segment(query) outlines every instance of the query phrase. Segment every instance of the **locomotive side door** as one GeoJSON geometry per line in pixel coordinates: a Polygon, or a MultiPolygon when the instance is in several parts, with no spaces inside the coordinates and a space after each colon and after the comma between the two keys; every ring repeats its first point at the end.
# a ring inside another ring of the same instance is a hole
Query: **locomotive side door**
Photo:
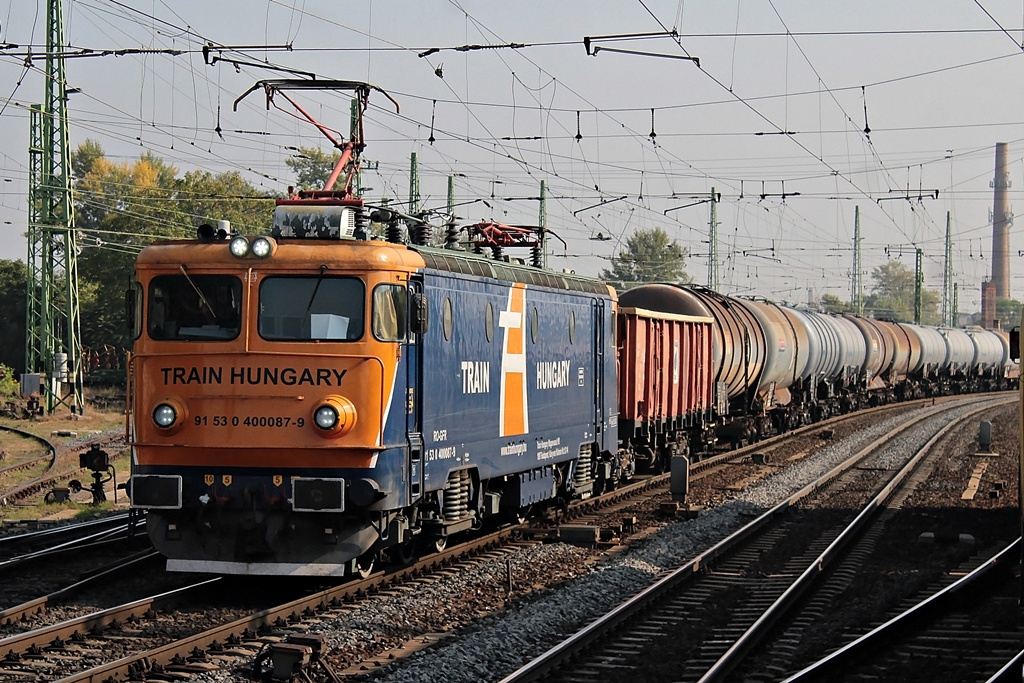
{"type": "Polygon", "coordinates": [[[411,322],[405,346],[407,375],[406,382],[406,409],[408,448],[409,504],[416,502],[422,494],[423,468],[422,405],[422,339],[426,326],[426,312],[419,307],[419,302],[424,299],[422,278],[411,278],[409,282],[409,294],[407,298],[408,312],[406,319],[411,322]]]}

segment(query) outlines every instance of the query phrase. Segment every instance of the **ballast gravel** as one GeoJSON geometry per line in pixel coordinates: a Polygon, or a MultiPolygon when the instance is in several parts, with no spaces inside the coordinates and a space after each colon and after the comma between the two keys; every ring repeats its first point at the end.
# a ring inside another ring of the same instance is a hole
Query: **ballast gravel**
{"type": "MultiPolygon", "coordinates": [[[[542,591],[504,611],[478,618],[455,635],[371,674],[374,683],[444,683],[498,681],[658,579],[661,574],[682,564],[835,467],[839,463],[898,425],[905,418],[893,417],[823,449],[814,456],[763,479],[721,505],[704,511],[697,519],[670,524],[633,545],[622,556],[591,566],[580,576],[555,589],[542,591]]],[[[466,617],[464,597],[481,586],[506,582],[507,558],[514,574],[538,567],[555,567],[584,562],[587,552],[561,543],[537,546],[426,582],[416,589],[377,597],[335,619],[322,621],[308,631],[325,635],[332,650],[375,639],[376,634],[408,635],[421,614],[430,614],[437,631],[466,617]]],[[[944,425],[979,406],[979,402],[948,411],[941,408],[924,409],[937,414],[905,432],[876,459],[875,467],[898,468],[944,425]]],[[[210,683],[248,680],[225,671],[196,674],[189,680],[210,683]]]]}

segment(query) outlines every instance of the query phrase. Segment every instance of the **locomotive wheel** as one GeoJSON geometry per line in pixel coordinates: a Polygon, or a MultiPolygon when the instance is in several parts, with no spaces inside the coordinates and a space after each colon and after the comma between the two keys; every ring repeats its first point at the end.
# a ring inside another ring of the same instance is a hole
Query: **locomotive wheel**
{"type": "Polygon", "coordinates": [[[517,509],[510,515],[511,521],[515,524],[522,524],[530,517],[533,509],[533,505],[528,505],[517,509]]]}
{"type": "Polygon", "coordinates": [[[368,552],[357,559],[356,563],[355,572],[359,577],[364,579],[369,577],[372,573],[375,565],[376,554],[372,552],[368,552]]]}
{"type": "Polygon", "coordinates": [[[405,565],[411,563],[416,556],[417,539],[414,537],[399,544],[393,546],[395,558],[399,564],[405,565]]]}

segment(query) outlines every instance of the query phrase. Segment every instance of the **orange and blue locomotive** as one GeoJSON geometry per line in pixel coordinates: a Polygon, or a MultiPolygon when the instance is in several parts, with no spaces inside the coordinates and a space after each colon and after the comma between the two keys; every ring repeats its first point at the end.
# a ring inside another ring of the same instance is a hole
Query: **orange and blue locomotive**
{"type": "Polygon", "coordinates": [[[203,227],[197,239],[149,245],[138,257],[133,301],[136,342],[130,370],[133,466],[130,489],[133,507],[146,510],[149,534],[172,570],[257,574],[334,575],[367,570],[383,552],[393,558],[413,554],[416,544],[438,547],[452,534],[501,517],[520,517],[534,504],[587,494],[617,475],[615,292],[597,280],[488,259],[474,254],[365,239],[366,211],[359,200],[317,192],[317,198],[278,200],[273,235],[249,238],[203,227]]]}

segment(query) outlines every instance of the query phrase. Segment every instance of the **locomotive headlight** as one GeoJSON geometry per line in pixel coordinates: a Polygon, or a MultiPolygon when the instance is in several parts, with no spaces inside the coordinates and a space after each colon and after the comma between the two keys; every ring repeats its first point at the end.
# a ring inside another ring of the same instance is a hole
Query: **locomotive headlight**
{"type": "Polygon", "coordinates": [[[320,435],[329,438],[341,436],[351,431],[356,424],[357,412],[354,404],[347,398],[341,396],[333,395],[325,398],[318,403],[313,412],[312,419],[317,428],[320,435]]]}
{"type": "Polygon", "coordinates": [[[157,401],[152,413],[153,422],[160,429],[162,434],[168,435],[179,431],[188,419],[188,412],[184,404],[174,397],[163,397],[157,401]]]}
{"type": "Polygon", "coordinates": [[[254,256],[262,259],[271,256],[274,251],[275,244],[273,240],[265,236],[261,236],[254,239],[251,244],[251,250],[254,256]]]}
{"type": "Polygon", "coordinates": [[[153,414],[154,422],[160,427],[165,429],[171,427],[177,419],[177,411],[170,403],[162,403],[155,408],[153,414]]]}
{"type": "Polygon", "coordinates": [[[319,407],[314,416],[314,420],[318,427],[325,430],[333,429],[337,423],[339,418],[338,413],[334,407],[329,405],[319,407]]]}
{"type": "Polygon", "coordinates": [[[239,235],[232,238],[229,244],[229,250],[236,258],[243,258],[249,253],[250,247],[250,242],[243,236],[239,235]]]}

